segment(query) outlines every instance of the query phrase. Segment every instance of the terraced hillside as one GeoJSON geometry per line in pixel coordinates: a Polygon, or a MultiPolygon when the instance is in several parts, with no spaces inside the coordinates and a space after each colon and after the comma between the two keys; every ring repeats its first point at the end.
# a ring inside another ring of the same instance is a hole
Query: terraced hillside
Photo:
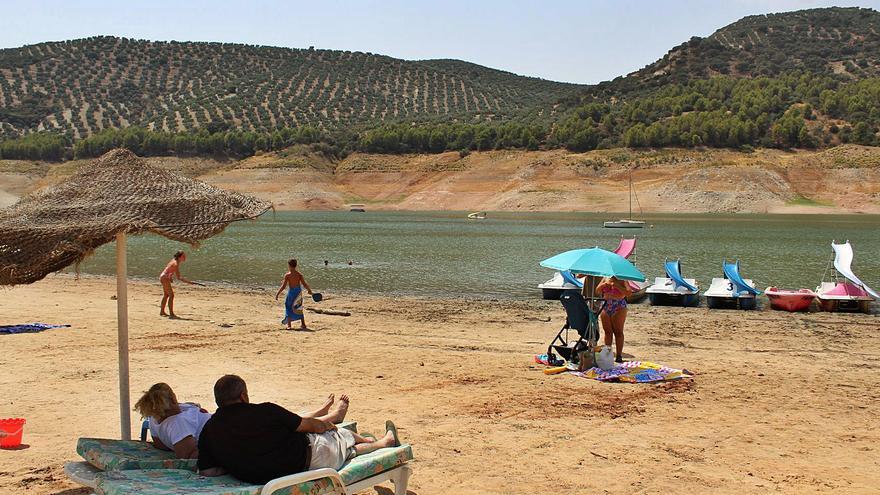
{"type": "Polygon", "coordinates": [[[208,127],[260,131],[305,125],[327,128],[413,121],[482,121],[514,118],[550,120],[556,102],[579,91],[579,86],[520,76],[456,60],[408,61],[368,53],[309,49],[293,49],[234,44],[157,42],[108,37],[98,37],[0,50],[0,137],[11,137],[32,131],[57,130],[78,139],[108,128],[139,126],[170,132],[193,131],[208,127]]]}
{"type": "Polygon", "coordinates": [[[661,59],[623,78],[598,86],[605,91],[619,95],[634,90],[656,87],[671,83],[685,83],[690,80],[721,75],[741,77],[774,76],[794,70],[807,71],[814,74],[842,75],[854,79],[880,76],[880,12],[871,9],[855,8],[821,8],[774,14],[749,16],[722,28],[706,38],[696,37],[672,49],[661,59]]]}

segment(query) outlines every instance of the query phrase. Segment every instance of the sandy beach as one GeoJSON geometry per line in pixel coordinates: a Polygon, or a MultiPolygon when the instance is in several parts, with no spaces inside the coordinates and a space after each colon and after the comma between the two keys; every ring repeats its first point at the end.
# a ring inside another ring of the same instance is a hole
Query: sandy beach
{"type": "MultiPolygon", "coordinates": [[[[214,408],[210,386],[223,373],[237,373],[248,381],[252,401],[273,401],[293,409],[318,404],[329,393],[352,395],[349,418],[359,422],[360,431],[379,432],[386,419],[394,419],[416,456],[409,488],[412,494],[641,493],[875,493],[880,481],[880,432],[876,419],[880,374],[880,322],[878,315],[720,311],[632,306],[627,329],[627,355],[693,371],[695,379],[656,385],[607,384],[569,375],[545,376],[533,361],[565,320],[560,304],[550,301],[468,301],[349,295],[326,290],[320,308],[351,311],[350,318],[307,313],[312,332],[287,332],[279,324],[282,310],[272,291],[178,287],[177,321],[158,317],[159,286],[135,282],[130,287],[132,397],[158,380],[170,383],[180,398],[214,408]]],[[[118,437],[115,283],[110,278],[58,276],[3,291],[2,324],[31,322],[68,323],[73,327],[34,334],[0,335],[0,417],[27,417],[23,450],[0,451],[0,493],[87,494],[64,478],[63,462],[78,459],[75,446],[78,436],[118,437]]],[[[387,487],[365,493],[391,494],[387,487]]]]}

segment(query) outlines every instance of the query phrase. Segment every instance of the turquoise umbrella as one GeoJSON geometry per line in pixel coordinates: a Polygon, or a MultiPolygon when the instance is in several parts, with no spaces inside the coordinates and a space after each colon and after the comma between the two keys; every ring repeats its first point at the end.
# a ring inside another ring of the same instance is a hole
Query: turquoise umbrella
{"type": "Polygon", "coordinates": [[[540,262],[541,266],[562,271],[568,270],[574,273],[604,277],[615,277],[623,280],[644,281],[645,277],[634,265],[624,258],[610,251],[596,247],[587,249],[577,249],[558,254],[540,262]]]}

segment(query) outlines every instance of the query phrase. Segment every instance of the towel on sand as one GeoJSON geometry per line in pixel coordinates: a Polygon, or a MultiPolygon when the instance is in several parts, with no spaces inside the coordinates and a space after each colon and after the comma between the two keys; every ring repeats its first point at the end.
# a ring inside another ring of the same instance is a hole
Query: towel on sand
{"type": "Polygon", "coordinates": [[[607,371],[595,367],[583,372],[571,372],[575,375],[600,381],[613,381],[629,383],[646,383],[675,380],[692,377],[691,373],[686,370],[672,368],[646,361],[630,361],[619,364],[607,371]]]}
{"type": "Polygon", "coordinates": [[[4,325],[0,326],[0,334],[37,333],[49,329],[67,327],[72,326],[68,324],[59,325],[39,323],[28,323],[30,324],[4,325]]]}

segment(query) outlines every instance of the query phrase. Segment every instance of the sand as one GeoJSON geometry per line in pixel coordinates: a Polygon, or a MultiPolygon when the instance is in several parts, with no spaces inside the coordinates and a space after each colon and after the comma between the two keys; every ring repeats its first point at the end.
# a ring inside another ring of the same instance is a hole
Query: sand
{"type": "MultiPolygon", "coordinates": [[[[627,354],[696,372],[694,380],[655,385],[605,384],[569,375],[544,376],[531,355],[541,352],[565,318],[559,303],[540,301],[475,301],[356,296],[325,291],[321,308],[351,311],[351,318],[307,313],[312,332],[290,332],[280,329],[281,305],[273,300],[274,292],[185,287],[179,290],[177,311],[184,319],[173,321],[157,316],[158,286],[133,282],[130,291],[132,395],[161,380],[170,383],[181,398],[212,407],[211,385],[223,373],[238,373],[248,381],[253,401],[273,401],[294,409],[317,404],[330,392],[351,394],[350,419],[358,420],[361,431],[380,432],[386,419],[394,419],[417,456],[409,488],[412,494],[755,493],[875,493],[880,481],[880,433],[876,420],[880,394],[880,320],[877,315],[791,314],[768,311],[745,312],[632,306],[627,329],[627,354]]],[[[116,437],[118,429],[115,284],[110,278],[51,276],[46,281],[3,291],[2,324],[36,321],[73,324],[72,328],[20,335],[0,335],[0,417],[25,416],[25,450],[0,451],[0,493],[86,494],[64,479],[63,462],[76,459],[75,442],[81,436],[116,437]]]]}

